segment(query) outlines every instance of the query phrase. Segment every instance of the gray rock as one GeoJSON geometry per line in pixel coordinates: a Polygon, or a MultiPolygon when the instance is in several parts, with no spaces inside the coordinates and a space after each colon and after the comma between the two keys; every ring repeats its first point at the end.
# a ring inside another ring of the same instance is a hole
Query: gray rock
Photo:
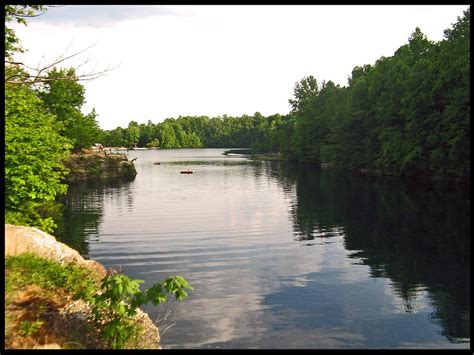
{"type": "Polygon", "coordinates": [[[80,265],[91,269],[100,280],[107,274],[105,268],[99,263],[93,260],[86,260],[75,250],[63,243],[59,242],[52,236],[36,228],[32,227],[17,226],[5,224],[5,256],[12,256],[24,253],[34,253],[45,258],[54,260],[62,264],[74,262],[80,265]]]}

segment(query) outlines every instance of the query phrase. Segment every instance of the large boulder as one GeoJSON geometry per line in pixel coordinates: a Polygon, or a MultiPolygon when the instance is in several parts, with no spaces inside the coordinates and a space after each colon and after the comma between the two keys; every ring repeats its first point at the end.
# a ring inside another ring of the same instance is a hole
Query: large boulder
{"type": "Polygon", "coordinates": [[[62,264],[74,262],[81,266],[86,267],[94,272],[99,280],[106,276],[106,271],[103,265],[93,260],[86,260],[75,250],[63,243],[59,242],[52,236],[36,228],[32,227],[18,226],[5,224],[5,256],[12,256],[24,253],[33,253],[45,258],[54,260],[62,264]]]}

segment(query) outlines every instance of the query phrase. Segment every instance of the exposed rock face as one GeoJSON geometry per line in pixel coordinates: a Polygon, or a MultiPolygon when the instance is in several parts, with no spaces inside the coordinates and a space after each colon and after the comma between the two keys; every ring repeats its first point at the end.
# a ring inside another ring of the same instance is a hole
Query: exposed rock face
{"type": "MultiPolygon", "coordinates": [[[[25,253],[34,253],[41,257],[54,260],[62,264],[75,263],[91,270],[92,274],[99,280],[106,276],[106,271],[103,265],[93,260],[85,260],[77,251],[62,243],[57,241],[54,237],[34,227],[28,227],[5,224],[5,256],[13,256],[25,253]]],[[[130,348],[151,349],[160,349],[160,337],[158,329],[151,320],[148,315],[138,308],[136,318],[143,330],[142,334],[130,348]]],[[[67,319],[69,324],[64,324],[65,327],[72,326],[76,329],[82,326],[86,319],[91,307],[83,301],[79,300],[70,302],[61,310],[61,314],[67,319]]],[[[47,344],[42,348],[57,349],[58,344],[47,344]]]]}
{"type": "Polygon", "coordinates": [[[70,170],[69,174],[66,178],[66,182],[70,182],[92,180],[99,180],[111,178],[122,178],[133,179],[137,173],[134,165],[132,161],[129,161],[126,155],[109,155],[107,156],[95,154],[72,154],[64,162],[64,166],[70,170]]]}
{"type": "Polygon", "coordinates": [[[140,348],[147,349],[161,349],[160,342],[160,338],[159,329],[155,325],[150,318],[147,313],[143,312],[142,310],[138,308],[137,313],[135,317],[140,324],[143,329],[143,334],[138,340],[140,343],[140,348]]]}
{"type": "Polygon", "coordinates": [[[62,264],[74,262],[90,269],[101,279],[106,276],[106,270],[101,264],[93,260],[85,260],[77,251],[62,243],[57,241],[54,237],[36,228],[32,227],[17,226],[5,224],[5,256],[12,256],[24,253],[34,253],[45,258],[54,260],[62,264]]]}

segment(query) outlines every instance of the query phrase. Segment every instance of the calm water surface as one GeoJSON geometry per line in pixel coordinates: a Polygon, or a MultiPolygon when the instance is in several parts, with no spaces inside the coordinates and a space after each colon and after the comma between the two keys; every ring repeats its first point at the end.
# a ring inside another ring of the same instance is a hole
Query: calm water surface
{"type": "Polygon", "coordinates": [[[313,167],[283,162],[258,162],[239,156],[222,156],[223,149],[183,149],[179,150],[129,151],[129,159],[137,157],[135,163],[138,173],[134,181],[80,184],[70,187],[62,239],[107,268],[120,268],[131,277],[145,280],[145,288],[171,275],[181,274],[196,288],[184,302],[171,301],[160,308],[144,307],[160,328],[163,348],[470,348],[469,191],[464,188],[441,188],[410,186],[398,179],[374,178],[318,170],[313,167]],[[193,175],[180,175],[183,169],[193,169],[193,175]]]}

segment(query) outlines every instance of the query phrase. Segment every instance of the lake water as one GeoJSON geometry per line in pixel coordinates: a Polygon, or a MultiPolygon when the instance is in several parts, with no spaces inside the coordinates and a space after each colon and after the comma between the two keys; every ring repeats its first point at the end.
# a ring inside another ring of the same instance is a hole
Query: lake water
{"type": "Polygon", "coordinates": [[[223,149],[181,149],[181,150],[128,151],[129,159],[138,158],[135,163],[138,173],[134,181],[80,184],[69,187],[62,239],[85,255],[134,278],[145,280],[144,289],[171,275],[183,275],[195,288],[183,303],[173,300],[159,308],[143,307],[160,328],[163,348],[470,348],[470,210],[469,189],[465,187],[434,187],[424,184],[420,187],[395,178],[375,178],[331,171],[321,171],[310,165],[255,161],[242,156],[223,156],[223,149]],[[195,174],[179,174],[184,169],[192,169],[195,174]]]}

